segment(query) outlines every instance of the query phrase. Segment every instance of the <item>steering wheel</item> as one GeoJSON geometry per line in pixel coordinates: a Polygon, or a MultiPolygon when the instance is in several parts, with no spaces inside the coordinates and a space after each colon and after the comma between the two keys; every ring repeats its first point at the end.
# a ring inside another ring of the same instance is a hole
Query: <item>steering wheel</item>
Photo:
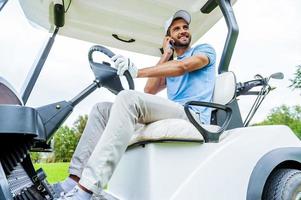
{"type": "MultiPolygon", "coordinates": [[[[117,69],[111,67],[110,63],[105,62],[99,63],[94,61],[93,58],[93,53],[96,51],[100,52],[107,56],[107,57],[111,58],[115,55],[112,51],[105,47],[98,45],[96,45],[91,47],[88,54],[88,58],[90,66],[93,71],[96,78],[100,83],[100,85],[105,87],[115,94],[124,89],[121,84],[119,76],[117,74],[117,69]]],[[[124,72],[124,76],[126,77],[129,87],[129,89],[134,90],[134,82],[128,70],[124,72]]]]}

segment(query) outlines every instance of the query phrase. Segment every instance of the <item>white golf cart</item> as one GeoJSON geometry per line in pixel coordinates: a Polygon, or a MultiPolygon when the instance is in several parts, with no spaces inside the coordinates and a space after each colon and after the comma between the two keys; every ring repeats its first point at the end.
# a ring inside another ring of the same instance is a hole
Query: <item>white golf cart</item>
{"type": "MultiPolygon", "coordinates": [[[[224,15],[228,28],[228,33],[218,69],[218,75],[215,85],[213,102],[187,102],[184,109],[191,122],[177,119],[168,119],[155,122],[144,127],[133,138],[124,156],[120,162],[108,185],[108,192],[122,200],[200,200],[214,200],[301,199],[301,142],[287,126],[262,126],[248,127],[250,121],[264,98],[271,89],[269,82],[270,78],[283,78],[281,73],[274,74],[267,78],[259,76],[255,79],[244,83],[236,83],[235,75],[228,70],[238,34],[238,29],[230,0],[175,0],[171,1],[155,0],[107,1],[85,0],[40,1],[20,0],[19,2],[25,15],[30,22],[53,32],[24,88],[19,96],[5,79],[0,77],[0,200],[34,199],[53,199],[52,190],[46,180],[42,170],[34,171],[28,150],[44,150],[49,148],[48,143],[57,129],[72,111],[73,107],[98,87],[105,87],[116,94],[123,89],[115,70],[106,62],[98,63],[93,60],[92,52],[99,51],[112,58],[113,52],[102,46],[93,46],[89,53],[89,63],[95,75],[94,82],[78,95],[69,101],[63,101],[37,108],[25,107],[27,100],[33,88],[57,34],[112,47],[156,56],[160,56],[164,21],[177,10],[184,9],[190,12],[193,20],[191,24],[193,38],[192,44],[206,32],[224,15]],[[201,125],[195,122],[188,109],[189,105],[213,107],[211,125],[201,125]],[[243,121],[241,117],[236,96],[254,94],[258,96],[247,118],[243,121]],[[260,87],[260,91],[249,91],[255,87],[260,87]]],[[[127,74],[130,89],[135,88],[131,77],[127,74]]],[[[0,12],[7,1],[0,0],[0,12]]]]}

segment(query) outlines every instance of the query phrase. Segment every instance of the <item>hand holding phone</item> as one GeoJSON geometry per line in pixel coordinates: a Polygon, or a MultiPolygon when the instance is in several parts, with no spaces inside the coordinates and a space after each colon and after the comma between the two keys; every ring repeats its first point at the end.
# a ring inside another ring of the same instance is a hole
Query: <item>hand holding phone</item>
{"type": "Polygon", "coordinates": [[[163,48],[164,52],[168,53],[169,54],[173,54],[174,48],[174,41],[170,36],[166,36],[163,41],[163,48]]]}

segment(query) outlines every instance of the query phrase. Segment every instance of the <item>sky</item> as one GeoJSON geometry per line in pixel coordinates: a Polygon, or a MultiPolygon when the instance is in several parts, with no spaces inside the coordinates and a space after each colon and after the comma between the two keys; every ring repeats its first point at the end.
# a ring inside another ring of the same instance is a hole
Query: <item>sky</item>
{"type": "MultiPolygon", "coordinates": [[[[283,72],[285,77],[283,80],[271,80],[271,85],[277,87],[266,98],[250,123],[262,121],[270,113],[272,109],[283,104],[291,106],[301,104],[301,91],[292,90],[289,86],[297,65],[301,65],[301,0],[238,0],[234,6],[234,10],[240,30],[234,53],[230,65],[229,70],[234,72],[239,83],[253,79],[256,74],[267,76],[276,72],[283,72]]],[[[89,48],[94,44],[57,35],[56,41],[27,104],[28,106],[37,107],[63,100],[69,100],[90,84],[95,79],[89,67],[87,56],[89,48]]],[[[28,73],[38,53],[47,39],[50,35],[40,28],[33,28],[24,17],[16,0],[10,0],[0,13],[0,76],[10,82],[16,90],[20,91],[28,73]]],[[[88,114],[91,108],[96,102],[105,101],[114,101],[115,96],[102,87],[83,101],[76,107],[70,117],[66,120],[65,124],[72,125],[78,115],[88,114]]],[[[220,58],[227,33],[225,21],[221,19],[213,28],[197,41],[197,43],[210,43],[216,50],[218,59],[220,58]]],[[[117,54],[121,54],[130,58],[139,68],[153,66],[159,58],[115,49],[111,49],[117,54]]],[[[239,104],[243,118],[246,116],[256,97],[244,96],[239,98],[239,104]]],[[[146,79],[135,79],[136,89],[142,92],[146,79]]],[[[166,97],[166,91],[161,91],[158,96],[166,97]]]]}

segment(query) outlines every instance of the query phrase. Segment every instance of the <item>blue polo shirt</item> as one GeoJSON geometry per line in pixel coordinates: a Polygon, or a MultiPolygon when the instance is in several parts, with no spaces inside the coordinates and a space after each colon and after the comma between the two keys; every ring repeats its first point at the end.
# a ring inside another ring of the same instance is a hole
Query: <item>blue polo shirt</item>
{"type": "MultiPolygon", "coordinates": [[[[189,49],[182,55],[177,58],[177,60],[184,60],[185,58],[200,54],[206,55],[209,59],[209,64],[197,70],[190,72],[188,72],[180,76],[172,77],[166,77],[167,95],[170,100],[177,102],[183,105],[188,101],[200,101],[211,102],[214,88],[215,78],[215,70],[216,54],[214,48],[207,44],[201,44],[189,49]]],[[[197,107],[193,106],[191,109],[200,114],[200,120],[206,124],[210,124],[211,109],[204,107],[197,107]]]]}

